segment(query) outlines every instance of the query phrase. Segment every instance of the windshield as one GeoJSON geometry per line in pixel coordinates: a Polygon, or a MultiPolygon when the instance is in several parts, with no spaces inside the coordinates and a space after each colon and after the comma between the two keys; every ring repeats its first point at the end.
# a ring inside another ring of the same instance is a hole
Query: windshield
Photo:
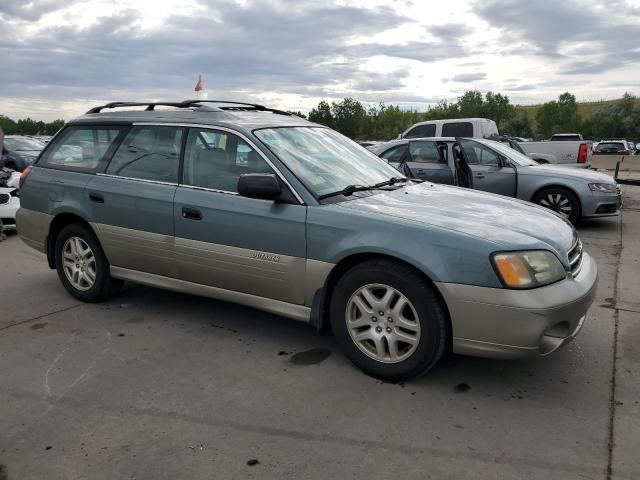
{"type": "Polygon", "coordinates": [[[401,176],[397,170],[375,155],[342,135],[330,129],[319,127],[288,127],[256,130],[255,134],[317,197],[343,189],[350,185],[369,186],[401,176]]]}
{"type": "Polygon", "coordinates": [[[36,140],[28,138],[7,138],[6,136],[4,140],[5,146],[8,150],[18,151],[23,150],[41,150],[44,148],[44,144],[36,140]]]}
{"type": "Polygon", "coordinates": [[[536,161],[525,155],[504,144],[496,141],[473,139],[493,149],[499,153],[507,157],[515,163],[520,166],[533,166],[540,165],[536,161]]]}

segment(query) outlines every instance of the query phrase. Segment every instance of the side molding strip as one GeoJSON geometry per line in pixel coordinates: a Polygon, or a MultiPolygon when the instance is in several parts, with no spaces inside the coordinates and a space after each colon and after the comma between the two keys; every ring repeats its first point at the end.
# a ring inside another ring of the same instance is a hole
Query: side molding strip
{"type": "Polygon", "coordinates": [[[258,296],[190,282],[178,279],[137,271],[111,265],[110,270],[112,276],[119,279],[126,280],[151,286],[185,293],[198,295],[235,303],[247,306],[296,320],[308,323],[310,322],[311,309],[305,306],[292,304],[285,302],[266,298],[258,296]]]}

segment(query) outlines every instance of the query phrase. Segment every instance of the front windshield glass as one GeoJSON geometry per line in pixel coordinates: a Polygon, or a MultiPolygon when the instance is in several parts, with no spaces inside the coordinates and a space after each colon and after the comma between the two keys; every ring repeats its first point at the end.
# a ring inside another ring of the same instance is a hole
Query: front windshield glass
{"type": "Polygon", "coordinates": [[[474,138],[474,140],[478,141],[495,150],[508,158],[518,165],[521,166],[534,166],[539,165],[536,161],[525,155],[502,143],[497,142],[488,140],[480,141],[474,138]]]}
{"type": "Polygon", "coordinates": [[[372,153],[335,131],[320,127],[287,127],[256,130],[255,135],[317,196],[339,191],[350,185],[369,186],[386,181],[393,177],[403,177],[400,172],[372,153]]]}
{"type": "Polygon", "coordinates": [[[23,150],[41,150],[44,148],[44,144],[36,140],[28,138],[5,138],[4,142],[7,149],[16,151],[23,150]]]}

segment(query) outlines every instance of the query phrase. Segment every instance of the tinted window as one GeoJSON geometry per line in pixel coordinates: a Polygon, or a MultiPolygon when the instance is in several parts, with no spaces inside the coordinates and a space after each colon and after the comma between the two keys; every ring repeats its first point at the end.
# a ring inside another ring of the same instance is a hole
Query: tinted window
{"type": "Polygon", "coordinates": [[[611,142],[603,143],[602,142],[596,147],[598,150],[605,151],[613,151],[624,150],[624,144],[622,143],[611,142]]]}
{"type": "Polygon", "coordinates": [[[262,157],[250,146],[238,136],[225,132],[196,128],[190,129],[185,150],[183,184],[230,192],[237,192],[238,181],[241,174],[250,173],[274,173],[272,169],[262,157]]]}
{"type": "Polygon", "coordinates": [[[114,155],[106,173],[119,176],[172,183],[177,183],[178,179],[179,159],[183,129],[178,127],[166,127],[143,126],[132,128],[123,141],[114,155]]]}
{"type": "Polygon", "coordinates": [[[103,159],[108,150],[115,142],[122,129],[115,127],[69,127],[64,130],[45,154],[40,163],[84,170],[95,170],[103,159]]]}
{"type": "Polygon", "coordinates": [[[411,129],[403,138],[419,138],[434,137],[436,132],[436,124],[427,124],[425,125],[419,125],[411,129]]]}
{"type": "Polygon", "coordinates": [[[380,156],[390,162],[399,163],[404,155],[408,149],[407,145],[401,145],[392,148],[386,151],[382,154],[380,156]]]}
{"type": "Polygon", "coordinates": [[[499,157],[497,153],[483,145],[474,141],[462,140],[460,143],[466,156],[467,163],[470,165],[488,165],[495,166],[499,165],[499,157]]]}
{"type": "Polygon", "coordinates": [[[427,142],[415,141],[410,143],[410,147],[411,161],[419,163],[444,163],[441,157],[436,142],[427,142]]]}
{"type": "Polygon", "coordinates": [[[442,137],[473,137],[473,127],[472,123],[468,122],[451,122],[449,123],[444,123],[442,127],[442,137]]]}

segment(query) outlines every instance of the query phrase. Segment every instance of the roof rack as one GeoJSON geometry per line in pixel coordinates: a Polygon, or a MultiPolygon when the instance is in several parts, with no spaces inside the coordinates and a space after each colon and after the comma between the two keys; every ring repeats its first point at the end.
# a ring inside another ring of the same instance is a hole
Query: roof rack
{"type": "Polygon", "coordinates": [[[289,113],[281,110],[269,108],[261,105],[241,102],[218,100],[185,100],[181,102],[113,102],[103,105],[94,107],[87,111],[86,114],[94,114],[99,113],[104,109],[110,109],[124,107],[146,106],[145,111],[153,111],[156,106],[167,106],[179,108],[203,107],[202,103],[209,103],[226,105],[228,106],[213,106],[218,110],[234,110],[239,111],[246,110],[267,111],[282,115],[292,115],[289,113]]]}
{"type": "Polygon", "coordinates": [[[248,110],[267,111],[278,114],[290,116],[290,113],[282,110],[270,108],[257,104],[242,102],[219,100],[204,100],[197,99],[193,100],[186,100],[181,103],[185,107],[198,106],[198,104],[204,103],[225,104],[230,106],[217,106],[222,110],[248,110]]]}
{"type": "Polygon", "coordinates": [[[180,108],[183,108],[182,102],[112,102],[104,105],[91,108],[90,110],[85,113],[89,114],[100,113],[104,109],[109,109],[123,107],[144,106],[148,107],[144,110],[150,111],[154,110],[155,106],[168,106],[180,108]]]}

